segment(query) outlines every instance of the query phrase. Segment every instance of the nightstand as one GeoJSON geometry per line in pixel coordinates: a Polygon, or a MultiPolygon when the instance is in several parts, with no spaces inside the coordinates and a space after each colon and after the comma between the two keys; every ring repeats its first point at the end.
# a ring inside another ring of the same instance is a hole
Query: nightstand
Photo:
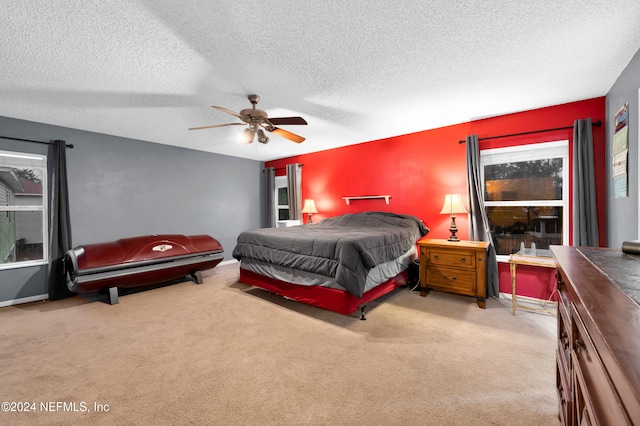
{"type": "Polygon", "coordinates": [[[451,242],[445,239],[425,239],[418,242],[420,253],[420,296],[425,297],[430,289],[463,295],[476,297],[477,303],[480,308],[485,308],[486,292],[486,256],[489,243],[477,241],[465,241],[451,242]]]}

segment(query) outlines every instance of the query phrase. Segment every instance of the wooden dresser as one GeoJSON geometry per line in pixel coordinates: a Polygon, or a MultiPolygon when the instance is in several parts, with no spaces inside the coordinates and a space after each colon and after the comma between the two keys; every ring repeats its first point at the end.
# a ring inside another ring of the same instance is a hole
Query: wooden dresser
{"type": "Polygon", "coordinates": [[[476,297],[478,307],[485,308],[486,292],[486,254],[489,242],[466,241],[451,242],[445,239],[425,239],[418,242],[420,253],[420,295],[425,297],[430,289],[476,297]]]}
{"type": "Polygon", "coordinates": [[[558,268],[558,340],[556,368],[556,379],[560,420],[566,425],[640,425],[640,306],[638,302],[640,286],[640,257],[623,254],[621,250],[558,246],[552,246],[551,250],[558,268]]]}

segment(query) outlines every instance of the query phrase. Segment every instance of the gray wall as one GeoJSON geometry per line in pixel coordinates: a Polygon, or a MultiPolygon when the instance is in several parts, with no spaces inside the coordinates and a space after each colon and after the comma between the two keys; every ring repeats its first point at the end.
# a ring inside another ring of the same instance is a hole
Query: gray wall
{"type": "MultiPolygon", "coordinates": [[[[138,235],[175,233],[188,235],[209,234],[220,241],[225,251],[225,260],[229,260],[238,235],[243,230],[260,227],[260,183],[262,166],[260,162],[130,139],[8,118],[0,116],[0,136],[46,141],[60,139],[74,145],[74,149],[67,149],[67,160],[73,245],[89,244],[138,235]]],[[[0,271],[0,302],[39,295],[47,292],[44,268],[21,268],[17,270],[0,271]]],[[[0,139],[0,149],[46,154],[48,146],[0,139]]]]}
{"type": "Polygon", "coordinates": [[[620,249],[623,241],[640,239],[639,230],[638,167],[639,121],[638,91],[640,87],[640,49],[634,56],[624,71],[619,77],[606,96],[607,116],[607,144],[606,148],[607,162],[607,246],[620,249]],[[629,119],[628,186],[629,198],[614,198],[612,169],[611,164],[611,147],[615,127],[614,123],[616,111],[627,102],[629,103],[629,119]]]}

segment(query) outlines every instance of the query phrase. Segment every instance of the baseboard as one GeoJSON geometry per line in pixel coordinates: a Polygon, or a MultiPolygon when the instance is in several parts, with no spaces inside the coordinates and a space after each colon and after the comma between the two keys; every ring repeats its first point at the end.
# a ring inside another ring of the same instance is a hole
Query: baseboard
{"type": "Polygon", "coordinates": [[[44,295],[40,295],[23,298],[5,301],[0,302],[0,308],[15,305],[33,302],[35,301],[48,300],[50,295],[46,294],[42,294],[44,295]]]}
{"type": "MultiPolygon", "coordinates": [[[[517,295],[517,299],[518,303],[526,303],[536,305],[550,305],[557,306],[557,303],[558,302],[544,299],[540,299],[527,296],[517,295]]],[[[500,292],[500,298],[504,298],[510,301],[512,300],[512,293],[506,293],[500,292]]]]}

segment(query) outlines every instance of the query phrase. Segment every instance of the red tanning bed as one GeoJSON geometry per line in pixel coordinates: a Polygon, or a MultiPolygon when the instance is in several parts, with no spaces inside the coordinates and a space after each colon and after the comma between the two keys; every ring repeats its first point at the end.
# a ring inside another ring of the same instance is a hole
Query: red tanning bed
{"type": "Polygon", "coordinates": [[[128,288],[161,283],[191,275],[198,284],[202,283],[201,271],[213,268],[223,260],[223,248],[215,238],[205,235],[186,236],[182,235],[150,235],[120,239],[116,241],[79,246],[68,251],[64,257],[67,285],[69,290],[82,294],[94,293],[106,288],[109,289],[109,304],[118,304],[118,288],[128,288]]]}

